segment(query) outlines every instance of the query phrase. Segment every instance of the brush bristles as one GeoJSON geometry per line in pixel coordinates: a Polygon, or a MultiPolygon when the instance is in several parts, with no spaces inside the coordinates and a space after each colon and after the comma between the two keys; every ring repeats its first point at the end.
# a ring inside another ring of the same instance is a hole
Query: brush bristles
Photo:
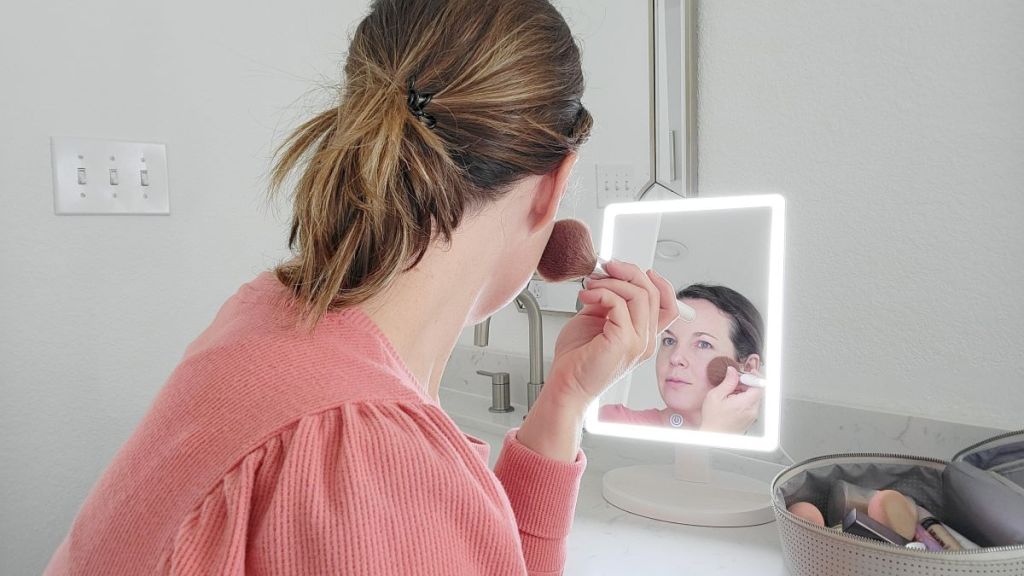
{"type": "Polygon", "coordinates": [[[590,276],[594,271],[598,260],[594,251],[590,231],[586,224],[578,220],[566,219],[555,222],[549,241],[541,257],[537,270],[541,277],[550,282],[561,282],[590,276]]]}
{"type": "Polygon", "coordinates": [[[723,382],[726,376],[728,367],[731,366],[739,372],[740,366],[738,362],[727,356],[719,356],[711,360],[707,367],[707,374],[709,382],[713,386],[718,386],[723,382]]]}

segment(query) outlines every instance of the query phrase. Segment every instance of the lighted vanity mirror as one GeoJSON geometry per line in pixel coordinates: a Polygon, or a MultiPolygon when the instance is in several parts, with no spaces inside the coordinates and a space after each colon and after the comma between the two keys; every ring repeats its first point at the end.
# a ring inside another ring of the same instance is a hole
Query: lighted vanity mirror
{"type": "Polygon", "coordinates": [[[749,196],[648,201],[612,205],[606,208],[600,254],[603,259],[618,259],[654,269],[685,294],[681,301],[697,311],[693,321],[677,320],[661,335],[656,355],[616,383],[589,408],[585,423],[587,430],[596,434],[748,450],[774,450],[779,440],[781,399],[784,199],[777,195],[749,196]],[[709,362],[720,355],[737,361],[751,386],[741,383],[727,396],[728,385],[713,386],[708,374],[709,362]]]}

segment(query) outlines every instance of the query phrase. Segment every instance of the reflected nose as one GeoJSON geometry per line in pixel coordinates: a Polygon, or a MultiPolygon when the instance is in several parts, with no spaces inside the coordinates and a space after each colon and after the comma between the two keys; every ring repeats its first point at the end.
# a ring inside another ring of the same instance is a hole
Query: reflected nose
{"type": "Polygon", "coordinates": [[[677,366],[688,366],[689,362],[682,350],[678,349],[673,351],[670,357],[670,364],[677,366]]]}

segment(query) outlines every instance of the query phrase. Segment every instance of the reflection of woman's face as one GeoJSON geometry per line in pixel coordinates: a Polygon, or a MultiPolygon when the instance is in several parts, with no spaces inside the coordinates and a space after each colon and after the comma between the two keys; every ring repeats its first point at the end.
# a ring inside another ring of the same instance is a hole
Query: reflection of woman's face
{"type": "Polygon", "coordinates": [[[662,334],[656,360],[656,370],[660,394],[669,409],[682,414],[700,412],[705,396],[712,386],[707,377],[707,366],[712,359],[718,356],[736,357],[736,350],[730,338],[731,328],[731,318],[708,301],[701,299],[683,299],[685,303],[696,310],[696,318],[693,322],[676,321],[662,334]]]}

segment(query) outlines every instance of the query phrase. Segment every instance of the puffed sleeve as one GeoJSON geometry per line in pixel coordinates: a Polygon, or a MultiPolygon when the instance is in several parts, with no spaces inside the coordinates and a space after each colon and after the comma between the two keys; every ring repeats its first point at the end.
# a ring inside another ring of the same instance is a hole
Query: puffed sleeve
{"type": "Polygon", "coordinates": [[[407,574],[525,574],[528,562],[545,570],[559,561],[572,510],[580,464],[554,465],[508,439],[499,466],[506,476],[512,500],[519,503],[514,516],[501,484],[455,425],[437,406],[355,403],[308,416],[262,443],[231,469],[182,523],[162,563],[166,574],[276,574],[298,576],[328,574],[384,575],[407,574]],[[522,544],[516,526],[517,514],[523,524],[522,544]],[[530,487],[537,482],[547,483],[548,489],[530,487]]]}

